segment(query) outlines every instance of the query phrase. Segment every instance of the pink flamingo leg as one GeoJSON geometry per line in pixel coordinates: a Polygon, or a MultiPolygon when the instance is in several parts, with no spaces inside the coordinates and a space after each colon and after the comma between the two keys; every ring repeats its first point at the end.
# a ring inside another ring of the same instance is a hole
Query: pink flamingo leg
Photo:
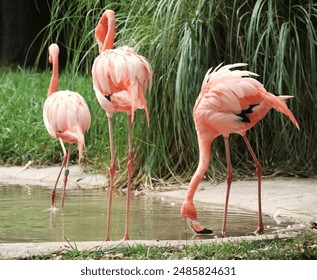
{"type": "Polygon", "coordinates": [[[229,199],[231,185],[233,176],[232,173],[232,168],[230,154],[229,139],[228,137],[224,137],[225,147],[226,154],[227,168],[227,188],[225,202],[224,216],[223,221],[222,232],[222,236],[225,237],[226,233],[227,214],[229,199]]]}
{"type": "Polygon", "coordinates": [[[244,134],[243,138],[252,157],[254,161],[256,168],[258,183],[258,227],[255,232],[257,234],[263,234],[264,230],[264,226],[262,216],[261,196],[261,183],[262,171],[262,167],[260,162],[257,158],[253,150],[247,137],[244,134]]]}
{"type": "Polygon", "coordinates": [[[128,167],[128,180],[126,204],[126,212],[125,231],[124,240],[129,240],[129,226],[130,206],[131,188],[131,181],[133,172],[133,168],[134,154],[132,144],[132,123],[131,118],[132,118],[130,114],[128,114],[128,167]]]}
{"type": "Polygon", "coordinates": [[[110,144],[111,159],[110,168],[110,183],[108,193],[108,204],[107,223],[107,228],[105,241],[110,241],[110,234],[111,216],[112,202],[113,190],[114,180],[116,167],[115,160],[114,140],[113,137],[113,130],[112,117],[108,117],[109,134],[110,144]]]}
{"type": "Polygon", "coordinates": [[[54,186],[51,192],[51,209],[55,209],[56,199],[55,195],[56,191],[56,189],[58,182],[60,178],[61,173],[65,164],[65,162],[67,158],[67,153],[63,142],[61,138],[59,138],[63,153],[63,157],[60,170],[56,181],[54,186]]]}
{"type": "Polygon", "coordinates": [[[64,202],[66,193],[66,189],[67,181],[69,173],[69,168],[68,170],[70,158],[71,152],[72,144],[69,144],[68,150],[66,163],[64,177],[63,196],[62,194],[62,210],[64,207],[64,202]]]}

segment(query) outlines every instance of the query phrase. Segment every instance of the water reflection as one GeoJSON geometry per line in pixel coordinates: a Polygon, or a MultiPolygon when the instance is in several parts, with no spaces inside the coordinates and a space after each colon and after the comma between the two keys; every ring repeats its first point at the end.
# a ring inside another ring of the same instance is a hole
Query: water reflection
{"type": "MultiPolygon", "coordinates": [[[[68,190],[64,210],[50,211],[50,190],[42,187],[11,187],[0,187],[0,242],[29,242],[62,241],[68,240],[73,241],[104,240],[106,229],[107,193],[103,190],[68,190]]],[[[130,239],[141,240],[172,240],[192,239],[193,235],[179,214],[181,203],[168,198],[151,196],[134,196],[131,200],[130,239]]],[[[228,236],[238,236],[252,234],[257,225],[257,218],[255,214],[241,211],[235,213],[231,210],[228,215],[228,236]]],[[[113,199],[111,238],[116,241],[122,239],[124,234],[125,212],[125,197],[116,195],[113,199]]],[[[223,209],[206,206],[197,210],[201,223],[212,228],[216,234],[220,234],[222,222],[223,209]]],[[[271,230],[277,227],[276,222],[268,217],[264,217],[265,224],[270,225],[271,230]]],[[[57,208],[61,202],[61,192],[57,192],[57,208]]]]}

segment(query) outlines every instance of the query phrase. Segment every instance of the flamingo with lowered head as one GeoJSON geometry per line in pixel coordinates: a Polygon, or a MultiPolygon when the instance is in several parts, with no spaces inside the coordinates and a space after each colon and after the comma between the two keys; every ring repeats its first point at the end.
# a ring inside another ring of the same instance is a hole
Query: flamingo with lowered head
{"type": "Polygon", "coordinates": [[[276,96],[266,91],[263,85],[250,76],[258,76],[255,73],[243,70],[231,70],[234,68],[245,66],[243,62],[224,66],[219,65],[215,70],[209,69],[205,76],[200,93],[196,101],[193,111],[194,120],[198,139],[199,151],[199,163],[196,171],[191,179],[185,199],[181,208],[181,214],[192,230],[197,234],[211,234],[212,230],[205,228],[198,222],[196,209],[193,202],[194,194],[206,171],[210,162],[211,152],[211,144],[216,137],[222,135],[224,138],[227,166],[227,185],[222,232],[223,237],[226,233],[227,214],[230,189],[232,181],[232,169],[230,157],[229,142],[229,135],[233,133],[240,134],[243,138],[255,164],[258,182],[258,226],[255,233],[259,234],[263,233],[264,229],[262,217],[261,194],[261,185],[262,167],[253,150],[246,135],[246,131],[253,127],[256,123],[266,116],[270,109],[274,109],[285,114],[299,130],[299,126],[294,116],[287,106],[285,101],[293,96],[276,96]]]}
{"type": "Polygon", "coordinates": [[[129,240],[129,216],[131,183],[133,168],[134,153],[132,146],[132,125],[134,118],[134,114],[137,109],[144,109],[146,114],[147,120],[149,126],[149,115],[145,95],[147,87],[151,87],[152,71],[150,64],[144,57],[136,53],[133,49],[126,46],[114,49],[114,39],[116,23],[115,13],[111,10],[106,10],[100,19],[95,29],[95,35],[99,48],[100,54],[95,58],[92,69],[93,85],[96,96],[100,104],[105,111],[108,118],[111,157],[110,170],[110,182],[108,198],[107,229],[105,240],[110,240],[110,222],[112,203],[113,186],[116,167],[112,119],[115,112],[126,112],[128,116],[128,178],[126,208],[126,215],[124,239],[129,240]]]}
{"type": "Polygon", "coordinates": [[[57,44],[51,44],[49,47],[49,61],[52,65],[52,74],[50,84],[48,90],[47,98],[44,104],[43,113],[44,124],[50,136],[60,141],[63,153],[63,157],[59,174],[51,193],[51,209],[54,210],[56,201],[55,196],[56,188],[62,171],[65,165],[64,180],[62,202],[62,208],[64,207],[64,203],[67,181],[69,173],[69,169],[68,169],[70,158],[72,143],[78,143],[78,150],[79,154],[78,165],[82,157],[82,151],[85,145],[84,132],[90,128],[91,118],[90,112],[85,100],[79,93],[67,90],[58,91],[58,62],[59,48],[57,44]],[[67,153],[64,142],[69,144],[67,153]]]}

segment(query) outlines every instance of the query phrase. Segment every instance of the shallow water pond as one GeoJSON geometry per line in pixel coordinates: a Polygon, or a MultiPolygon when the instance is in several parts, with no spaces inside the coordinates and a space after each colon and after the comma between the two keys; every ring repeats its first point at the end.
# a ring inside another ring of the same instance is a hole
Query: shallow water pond
{"type": "MultiPolygon", "coordinates": [[[[107,193],[103,190],[68,190],[65,200],[65,206],[63,211],[59,210],[54,212],[50,212],[50,190],[42,187],[0,186],[0,243],[17,242],[76,241],[85,241],[104,240],[106,229],[107,193]]],[[[176,202],[169,198],[150,195],[131,197],[130,239],[141,240],[177,240],[193,238],[193,233],[188,228],[180,214],[181,201],[176,202]]],[[[239,236],[251,234],[257,228],[257,218],[256,214],[243,211],[235,212],[229,209],[227,229],[229,236],[239,236]]],[[[113,241],[123,239],[125,218],[125,197],[117,195],[113,198],[111,237],[113,241]]],[[[202,224],[213,229],[215,234],[220,235],[224,208],[207,206],[203,207],[197,203],[198,217],[202,224]]],[[[269,217],[264,217],[265,225],[271,227],[267,232],[283,225],[277,225],[274,220],[269,217]]],[[[57,208],[61,202],[61,191],[57,190],[57,208]]]]}

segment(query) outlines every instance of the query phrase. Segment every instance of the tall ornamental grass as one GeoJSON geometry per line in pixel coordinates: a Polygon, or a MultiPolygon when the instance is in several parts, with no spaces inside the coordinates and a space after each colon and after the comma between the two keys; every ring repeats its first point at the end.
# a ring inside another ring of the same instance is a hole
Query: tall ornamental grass
{"type": "MultiPolygon", "coordinates": [[[[265,85],[266,89],[277,95],[281,94],[295,96],[287,103],[299,122],[301,129],[300,133],[282,114],[273,111],[248,133],[251,143],[262,162],[266,175],[274,174],[312,176],[317,174],[316,116],[317,92],[316,58],[317,44],[317,3],[309,0],[282,1],[278,0],[231,1],[209,0],[160,0],[104,1],[76,1],[54,0],[51,9],[51,22],[38,36],[45,34],[40,55],[46,52],[50,42],[62,42],[67,53],[65,71],[70,73],[75,84],[78,76],[83,75],[89,78],[93,59],[99,54],[94,38],[94,27],[105,9],[114,9],[117,16],[117,30],[115,47],[129,45],[148,58],[154,70],[153,87],[147,98],[151,121],[150,128],[147,129],[144,112],[138,112],[134,126],[134,144],[136,152],[136,165],[135,174],[143,184],[163,179],[185,180],[190,178],[196,168],[198,159],[198,149],[192,114],[192,109],[199,92],[204,75],[208,69],[222,62],[226,64],[238,62],[248,62],[248,69],[259,74],[259,80],[265,85]]],[[[108,131],[104,113],[97,108],[92,115],[93,127],[89,134],[87,145],[90,158],[101,166],[107,165],[109,156],[108,131]]],[[[231,135],[232,160],[236,176],[250,176],[255,172],[251,158],[240,136],[231,135]]],[[[214,142],[212,150],[213,154],[212,161],[207,175],[211,178],[222,179],[226,171],[223,139],[217,138],[214,142]]],[[[126,115],[117,114],[115,126],[116,145],[119,150],[118,162],[124,168],[126,163],[126,115]]],[[[93,95],[92,86],[87,86],[88,95],[93,95]]],[[[96,103],[92,106],[100,106],[96,103]]]]}

